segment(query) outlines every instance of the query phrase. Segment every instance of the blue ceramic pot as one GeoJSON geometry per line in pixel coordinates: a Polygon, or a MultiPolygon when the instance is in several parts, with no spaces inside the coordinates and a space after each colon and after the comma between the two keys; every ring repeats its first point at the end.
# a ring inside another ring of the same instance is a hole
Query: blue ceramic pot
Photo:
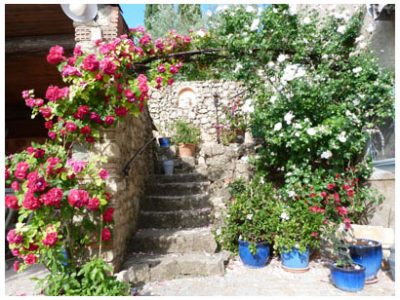
{"type": "Polygon", "coordinates": [[[159,144],[161,148],[169,148],[171,144],[170,142],[170,138],[166,137],[161,137],[163,138],[158,138],[159,144]]]}
{"type": "Polygon", "coordinates": [[[381,243],[373,240],[363,239],[357,239],[357,241],[361,245],[353,245],[349,246],[350,253],[351,257],[355,263],[359,264],[365,267],[365,272],[366,280],[371,280],[377,277],[377,274],[381,266],[382,260],[382,247],[381,243]]]}
{"type": "Polygon", "coordinates": [[[308,247],[305,252],[300,252],[298,248],[293,247],[290,252],[285,252],[281,253],[281,258],[282,264],[285,268],[292,269],[307,269],[309,264],[309,260],[310,252],[308,247]]]}
{"type": "Polygon", "coordinates": [[[244,265],[245,265],[256,268],[264,267],[266,264],[269,258],[270,252],[270,247],[268,243],[267,242],[259,243],[256,246],[256,253],[253,255],[250,251],[248,242],[241,240],[239,240],[239,255],[244,265]]]}
{"type": "Polygon", "coordinates": [[[338,288],[345,291],[352,292],[356,292],[360,291],[364,288],[365,282],[365,268],[359,264],[360,269],[356,270],[351,270],[340,267],[339,268],[336,264],[332,264],[331,269],[331,279],[333,284],[338,288]]]}

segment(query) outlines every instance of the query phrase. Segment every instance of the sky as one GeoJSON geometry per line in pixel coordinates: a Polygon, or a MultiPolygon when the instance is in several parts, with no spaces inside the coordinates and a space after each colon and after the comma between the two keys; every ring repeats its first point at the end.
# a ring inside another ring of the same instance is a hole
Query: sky
{"type": "MultiPolygon", "coordinates": [[[[122,9],[124,18],[130,28],[132,28],[138,26],[144,26],[144,18],[145,4],[120,4],[120,5],[122,9]]],[[[201,4],[201,8],[204,13],[208,11],[209,10],[215,10],[215,8],[219,5],[213,4],[201,4]]]]}

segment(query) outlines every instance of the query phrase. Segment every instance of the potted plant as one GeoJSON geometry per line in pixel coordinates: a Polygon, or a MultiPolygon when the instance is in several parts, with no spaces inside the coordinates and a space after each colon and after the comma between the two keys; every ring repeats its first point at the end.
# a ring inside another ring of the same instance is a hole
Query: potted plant
{"type": "Polygon", "coordinates": [[[175,133],[173,137],[174,143],[178,144],[179,148],[179,157],[193,157],[196,149],[196,145],[198,145],[200,141],[200,129],[191,124],[183,120],[179,120],[174,123],[175,133]]]}
{"type": "Polygon", "coordinates": [[[259,179],[255,178],[247,185],[242,181],[236,181],[229,185],[232,196],[231,202],[228,209],[228,214],[220,235],[216,238],[224,247],[234,252],[238,252],[241,260],[247,266],[259,268],[265,266],[270,256],[270,246],[274,239],[278,218],[276,206],[277,198],[274,188],[269,184],[262,184],[259,179]]]}
{"type": "Polygon", "coordinates": [[[381,266],[383,254],[382,251],[382,244],[378,241],[367,239],[354,239],[349,246],[350,255],[353,261],[365,267],[366,283],[373,283],[377,282],[377,274],[381,266]]]}
{"type": "Polygon", "coordinates": [[[280,221],[277,226],[277,231],[274,242],[274,248],[280,253],[282,266],[285,271],[294,272],[305,272],[309,270],[309,264],[310,250],[319,248],[319,238],[324,217],[321,213],[315,212],[309,209],[309,206],[306,201],[300,199],[298,200],[290,200],[279,202],[279,209],[280,221]]]}
{"type": "Polygon", "coordinates": [[[342,290],[350,292],[357,292],[363,290],[365,285],[366,271],[365,267],[353,261],[351,257],[349,248],[352,240],[350,228],[343,223],[339,227],[334,224],[326,225],[324,235],[328,238],[332,245],[336,261],[330,266],[330,278],[333,285],[342,290]]]}

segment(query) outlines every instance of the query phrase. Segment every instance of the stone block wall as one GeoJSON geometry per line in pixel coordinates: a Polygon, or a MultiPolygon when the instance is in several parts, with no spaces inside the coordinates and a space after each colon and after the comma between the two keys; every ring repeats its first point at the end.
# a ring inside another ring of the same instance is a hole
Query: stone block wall
{"type": "MultiPolygon", "coordinates": [[[[128,116],[113,129],[105,129],[101,134],[101,139],[95,143],[92,149],[88,149],[76,147],[73,156],[77,159],[86,159],[92,154],[97,154],[104,155],[108,161],[102,167],[106,168],[110,175],[107,181],[107,190],[111,195],[111,207],[115,208],[114,215],[114,223],[112,241],[103,244],[103,255],[106,260],[114,265],[115,270],[118,270],[122,264],[126,247],[129,241],[134,234],[137,228],[140,198],[144,196],[146,186],[150,176],[153,172],[154,168],[153,163],[153,151],[151,143],[132,163],[129,173],[126,177],[123,171],[126,164],[130,159],[147,141],[153,137],[151,124],[151,120],[147,111],[144,111],[138,118],[128,116]]],[[[97,251],[97,249],[92,249],[92,251],[97,251]]]]}

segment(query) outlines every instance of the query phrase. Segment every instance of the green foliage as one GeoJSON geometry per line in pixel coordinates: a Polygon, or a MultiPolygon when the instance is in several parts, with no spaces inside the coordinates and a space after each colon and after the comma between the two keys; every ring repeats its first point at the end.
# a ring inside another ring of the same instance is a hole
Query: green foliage
{"type": "Polygon", "coordinates": [[[43,291],[46,296],[109,296],[125,296],[129,295],[129,285],[123,282],[117,281],[115,277],[112,274],[112,267],[99,258],[96,258],[84,264],[80,270],[65,272],[54,272],[43,279],[39,280],[39,287],[43,288],[43,291]]]}
{"type": "Polygon", "coordinates": [[[173,136],[172,141],[176,144],[199,144],[200,140],[200,129],[197,127],[183,120],[177,120],[173,125],[175,132],[173,136]]]}
{"type": "Polygon", "coordinates": [[[244,188],[243,184],[239,181],[235,182],[231,187],[233,197],[228,206],[228,211],[220,234],[216,236],[217,241],[226,249],[236,253],[238,250],[238,239],[247,241],[252,245],[250,249],[255,250],[256,243],[265,242],[273,243],[279,217],[278,215],[279,211],[277,205],[278,198],[275,190],[270,183],[264,183],[262,179],[254,178],[251,183],[244,188]]]}
{"type": "Polygon", "coordinates": [[[234,198],[239,196],[246,191],[246,185],[245,181],[241,178],[240,178],[228,184],[228,190],[232,197],[234,198]]]}

